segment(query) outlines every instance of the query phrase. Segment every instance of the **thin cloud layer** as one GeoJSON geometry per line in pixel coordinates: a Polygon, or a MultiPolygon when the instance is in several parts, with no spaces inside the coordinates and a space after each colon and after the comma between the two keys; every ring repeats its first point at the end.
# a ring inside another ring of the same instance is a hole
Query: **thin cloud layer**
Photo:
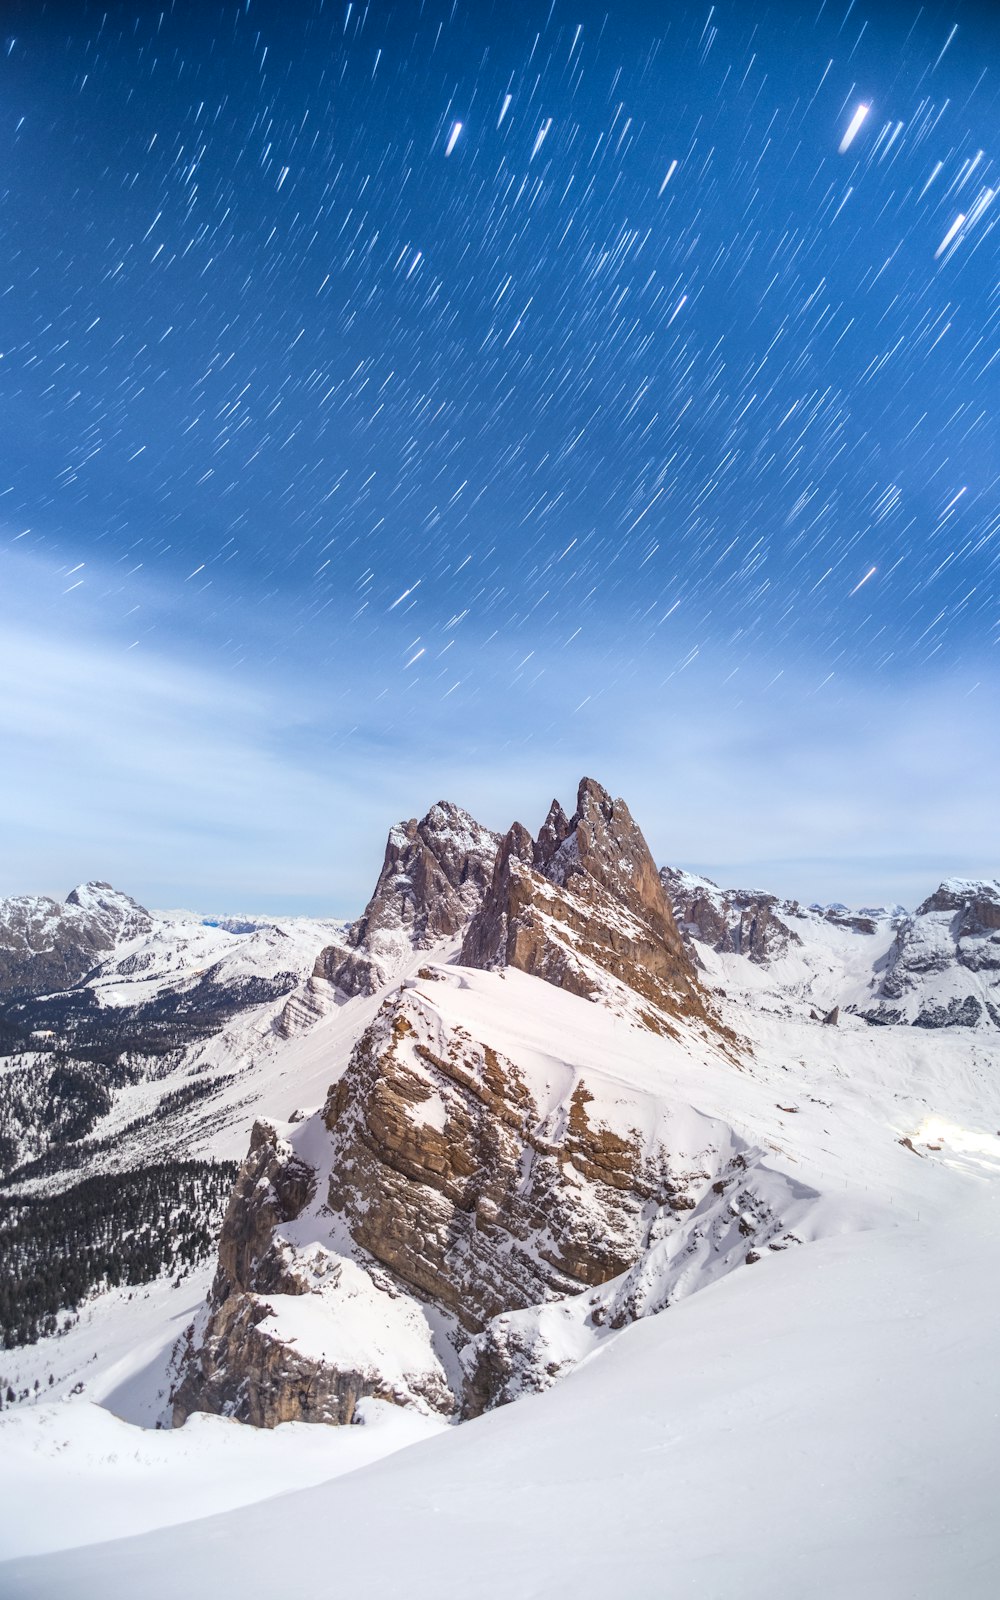
{"type": "Polygon", "coordinates": [[[0,673],[18,689],[0,702],[0,733],[11,777],[0,793],[0,890],[64,893],[83,877],[106,877],[150,903],[352,914],[366,899],[390,823],[447,796],[499,829],[517,817],[536,827],[553,793],[569,801],[583,771],[626,796],[660,859],[699,869],[727,883],[751,884],[804,898],[914,901],[946,873],[997,871],[996,843],[984,799],[1000,782],[1000,757],[982,732],[987,692],[944,677],[880,693],[876,709],[864,684],[823,681],[819,665],[773,685],[759,668],[739,691],[708,666],[663,681],[661,660],[611,682],[600,651],[578,654],[568,675],[561,651],[540,652],[531,677],[512,681],[508,695],[470,707],[417,686],[401,703],[381,690],[377,664],[293,656],[260,670],[222,666],[191,646],[129,649],[100,623],[99,608],[77,612],[77,622],[29,603],[37,572],[23,570],[15,608],[33,624],[8,622],[0,637],[0,673]]]}

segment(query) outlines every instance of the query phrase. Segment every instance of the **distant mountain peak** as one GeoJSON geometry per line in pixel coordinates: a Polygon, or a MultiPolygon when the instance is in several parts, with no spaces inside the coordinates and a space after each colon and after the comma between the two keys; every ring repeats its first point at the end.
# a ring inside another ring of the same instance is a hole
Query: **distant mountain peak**
{"type": "Polygon", "coordinates": [[[942,911],[959,911],[982,910],[989,924],[991,920],[990,907],[998,908],[998,920],[992,925],[1000,927],[1000,881],[993,879],[970,879],[953,877],[944,880],[933,894],[917,907],[916,915],[942,911]]]}
{"type": "Polygon", "coordinates": [[[65,904],[92,914],[108,916],[113,919],[135,917],[151,921],[151,913],[132,897],[103,880],[93,880],[76,886],[66,897],[65,904]]]}
{"type": "Polygon", "coordinates": [[[151,928],[153,919],[145,908],[107,883],[95,881],[75,887],[62,903],[44,896],[21,896],[0,900],[0,993],[10,998],[63,990],[77,983],[122,940],[135,937],[151,928]]]}

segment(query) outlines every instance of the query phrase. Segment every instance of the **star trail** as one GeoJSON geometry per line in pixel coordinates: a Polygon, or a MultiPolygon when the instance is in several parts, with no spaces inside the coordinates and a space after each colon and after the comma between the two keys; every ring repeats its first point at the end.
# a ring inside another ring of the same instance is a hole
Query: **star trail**
{"type": "MultiPolygon", "coordinates": [[[[1000,30],[981,6],[868,4],[495,5],[466,0],[389,5],[228,0],[226,4],[10,5],[0,15],[0,538],[15,624],[94,640],[128,673],[140,657],[178,655],[237,687],[263,672],[291,705],[302,681],[325,686],[337,730],[310,712],[346,776],[398,758],[407,725],[424,720],[460,775],[456,746],[519,748],[573,763],[622,697],[643,700],[643,745],[668,740],[680,684],[699,716],[738,726],[768,696],[810,721],[883,717],[928,674],[952,674],[963,695],[992,689],[999,632],[1000,460],[996,422],[1000,375],[1000,30]]],[[[379,788],[405,810],[421,801],[383,773],[379,788]]]]}

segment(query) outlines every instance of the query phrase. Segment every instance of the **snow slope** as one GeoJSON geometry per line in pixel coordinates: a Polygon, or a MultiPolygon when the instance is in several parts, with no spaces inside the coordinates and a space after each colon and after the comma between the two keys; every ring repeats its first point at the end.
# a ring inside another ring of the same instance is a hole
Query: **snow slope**
{"type": "Polygon", "coordinates": [[[698,1595],[701,1600],[772,1600],[779,1595],[828,1600],[935,1600],[947,1593],[983,1600],[996,1594],[998,1437],[996,1428],[1000,1245],[992,1174],[987,1205],[980,1182],[955,1191],[947,1220],[830,1239],[735,1274],[662,1316],[634,1324],[560,1385],[335,1482],[143,1537],[0,1566],[0,1591],[11,1600],[47,1600],[70,1591],[80,1600],[141,1593],[151,1600],[208,1600],[224,1593],[259,1600],[287,1591],[415,1600],[598,1595],[698,1595]]]}
{"type": "Polygon", "coordinates": [[[445,1426],[381,1401],[362,1402],[363,1426],[337,1430],[290,1423],[273,1430],[255,1430],[221,1418],[198,1414],[180,1430],[137,1429],[96,1404],[48,1404],[14,1413],[0,1424],[0,1592],[7,1594],[1,1561],[15,1554],[39,1554],[188,1522],[356,1470],[388,1453],[428,1437],[445,1426]]]}

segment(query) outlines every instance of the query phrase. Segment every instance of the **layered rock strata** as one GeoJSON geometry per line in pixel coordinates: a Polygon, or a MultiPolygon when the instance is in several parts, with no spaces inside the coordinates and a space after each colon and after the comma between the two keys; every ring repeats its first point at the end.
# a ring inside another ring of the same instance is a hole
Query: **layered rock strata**
{"type": "MultiPolygon", "coordinates": [[[[215,1411],[268,1427],[287,1419],[348,1423],[361,1396],[372,1395],[448,1415],[470,1415],[511,1395],[511,1375],[499,1379],[495,1319],[598,1291],[631,1271],[657,1240],[681,1226],[707,1195],[711,1207],[721,1203],[711,1186],[732,1143],[728,1129],[692,1114],[699,1141],[685,1151],[670,1140],[666,1108],[651,1090],[615,1088],[557,1063],[542,1078],[452,1019],[435,1002],[435,986],[461,989],[462,975],[431,967],[385,1001],[320,1113],[286,1132],[259,1123],[223,1228],[218,1270],[207,1307],[186,1338],[173,1414],[179,1424],[193,1410],[215,1411]],[[482,1338],[482,1358],[471,1347],[482,1338]]],[[[531,1364],[530,1387],[539,1387],[549,1362],[531,1364]]],[[[751,1243],[733,1234],[741,1261],[751,1243]]]]}
{"type": "Polygon", "coordinates": [[[656,1031],[670,1032],[676,1018],[707,1019],[706,1003],[645,839],[622,799],[613,799],[597,782],[584,778],[579,787],[576,810],[571,818],[555,800],[536,840],[516,822],[500,846],[490,886],[462,944],[461,964],[490,970],[513,966],[572,992],[592,998],[612,999],[616,990],[626,990],[646,1003],[638,1009],[643,1021],[656,1031]]]}
{"type": "Polygon", "coordinates": [[[307,1027],[329,1008],[332,995],[351,996],[373,994],[395,975],[415,951],[427,950],[461,932],[475,913],[490,882],[501,836],[481,826],[467,812],[448,802],[438,802],[422,819],[403,822],[390,829],[379,879],[362,916],[347,929],[342,943],[329,945],[319,954],[310,980],[303,991],[292,998],[278,1020],[277,1031],[286,1037],[307,1027]]]}

